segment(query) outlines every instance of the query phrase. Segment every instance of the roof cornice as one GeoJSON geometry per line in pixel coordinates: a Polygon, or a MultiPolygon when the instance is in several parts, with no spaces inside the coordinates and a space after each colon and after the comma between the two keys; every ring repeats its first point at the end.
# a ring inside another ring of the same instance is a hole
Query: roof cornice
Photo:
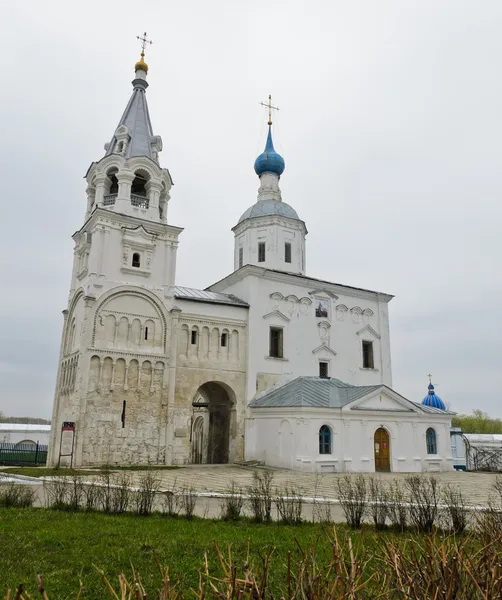
{"type": "Polygon", "coordinates": [[[268,269],[254,265],[246,265],[222,279],[207,287],[206,290],[217,291],[222,291],[227,287],[247,277],[258,277],[282,283],[295,284],[303,287],[312,289],[319,288],[319,283],[322,283],[324,288],[336,294],[342,294],[356,297],[376,299],[383,302],[390,302],[394,296],[392,295],[370,290],[345,285],[291,273],[268,269]]]}
{"type": "Polygon", "coordinates": [[[73,234],[72,238],[86,230],[99,220],[104,217],[118,222],[129,229],[134,230],[142,227],[146,233],[163,234],[168,233],[177,236],[184,231],[184,228],[177,227],[172,225],[151,221],[105,209],[100,207],[96,207],[90,216],[80,229],[73,234]]]}

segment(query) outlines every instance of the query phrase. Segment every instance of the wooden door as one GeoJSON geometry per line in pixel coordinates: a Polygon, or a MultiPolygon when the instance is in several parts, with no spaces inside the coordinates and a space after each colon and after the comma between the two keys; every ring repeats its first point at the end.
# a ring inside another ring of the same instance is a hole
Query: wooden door
{"type": "Polygon", "coordinates": [[[383,427],[376,430],[374,437],[375,471],[380,472],[390,472],[390,444],[388,432],[383,427]]]}

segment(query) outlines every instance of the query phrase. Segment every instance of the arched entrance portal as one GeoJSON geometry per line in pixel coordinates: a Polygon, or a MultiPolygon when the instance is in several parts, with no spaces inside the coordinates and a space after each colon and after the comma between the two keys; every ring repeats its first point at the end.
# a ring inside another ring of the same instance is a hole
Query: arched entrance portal
{"type": "Polygon", "coordinates": [[[204,440],[204,420],[203,416],[199,416],[195,418],[193,427],[192,436],[192,451],[191,462],[194,464],[200,464],[203,462],[204,440]]]}
{"type": "Polygon", "coordinates": [[[390,444],[389,435],[386,429],[381,427],[376,430],[374,437],[374,446],[375,468],[375,472],[390,472],[390,444]]]}
{"type": "Polygon", "coordinates": [[[222,384],[215,382],[207,382],[199,388],[192,403],[193,409],[191,440],[191,463],[220,464],[229,463],[231,423],[234,416],[233,403],[226,388],[222,384]]]}

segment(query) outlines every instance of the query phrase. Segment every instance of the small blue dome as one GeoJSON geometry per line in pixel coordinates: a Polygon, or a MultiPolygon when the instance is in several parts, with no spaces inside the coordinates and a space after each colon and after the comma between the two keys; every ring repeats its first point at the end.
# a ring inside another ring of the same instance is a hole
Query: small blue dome
{"type": "Polygon", "coordinates": [[[276,152],[274,148],[272,138],[271,127],[269,124],[269,130],[265,149],[263,153],[258,156],[254,164],[254,169],[257,175],[260,176],[266,172],[272,172],[279,176],[282,174],[285,168],[285,162],[281,155],[276,152]]]}
{"type": "Polygon", "coordinates": [[[446,407],[443,401],[435,394],[434,387],[431,382],[428,387],[428,393],[426,397],[422,400],[422,405],[428,406],[442,410],[446,410],[446,407]]]}

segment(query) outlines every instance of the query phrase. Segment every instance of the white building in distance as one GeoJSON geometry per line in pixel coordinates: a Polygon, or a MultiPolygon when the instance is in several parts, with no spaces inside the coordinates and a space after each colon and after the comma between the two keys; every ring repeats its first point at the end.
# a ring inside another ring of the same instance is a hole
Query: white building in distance
{"type": "Polygon", "coordinates": [[[168,170],[160,166],[161,138],[153,133],[146,98],[148,68],[143,55],[136,65],[132,95],[104,153],[87,171],[87,206],[83,226],[74,234],[75,248],[68,306],[65,312],[48,464],[58,464],[62,423],[74,425],[73,465],[222,463],[258,460],[270,465],[309,471],[419,471],[452,469],[449,429],[452,414],[440,408],[414,403],[393,391],[388,310],[391,295],[312,278],[306,274],[306,226],[292,207],[283,201],[279,183],[286,164],[273,147],[271,118],[264,152],[256,159],[255,170],[260,182],[257,200],[240,218],[235,227],[234,272],[203,290],[175,286],[176,255],[181,229],[167,221],[172,180],[168,170]]]}

